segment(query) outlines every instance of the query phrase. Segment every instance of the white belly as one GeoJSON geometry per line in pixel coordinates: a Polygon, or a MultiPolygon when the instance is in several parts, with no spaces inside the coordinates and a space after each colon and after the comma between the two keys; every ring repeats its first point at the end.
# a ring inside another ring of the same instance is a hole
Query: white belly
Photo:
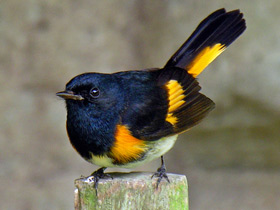
{"type": "Polygon", "coordinates": [[[153,141],[149,142],[148,148],[149,148],[143,159],[123,165],[114,165],[111,158],[105,155],[106,156],[98,156],[92,155],[92,159],[88,161],[94,164],[103,167],[112,167],[129,168],[133,168],[141,165],[147,162],[149,162],[163,155],[170,150],[173,146],[177,139],[178,135],[174,135],[174,136],[165,137],[157,141],[153,141]]]}

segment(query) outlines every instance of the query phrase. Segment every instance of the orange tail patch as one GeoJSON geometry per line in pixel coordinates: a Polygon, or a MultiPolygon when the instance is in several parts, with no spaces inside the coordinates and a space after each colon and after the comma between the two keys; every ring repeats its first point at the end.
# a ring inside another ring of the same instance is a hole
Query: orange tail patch
{"type": "Polygon", "coordinates": [[[189,74],[190,74],[194,77],[197,77],[211,62],[223,52],[226,48],[226,46],[219,43],[216,44],[212,46],[208,46],[203,49],[186,68],[189,74]]]}

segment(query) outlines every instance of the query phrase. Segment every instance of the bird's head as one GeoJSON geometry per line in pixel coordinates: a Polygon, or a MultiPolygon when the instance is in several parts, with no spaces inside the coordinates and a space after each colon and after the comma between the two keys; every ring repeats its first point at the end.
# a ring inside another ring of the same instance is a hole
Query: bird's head
{"type": "Polygon", "coordinates": [[[104,112],[112,112],[118,111],[123,107],[124,101],[124,94],[119,82],[114,74],[85,73],[77,76],[70,80],[66,85],[65,90],[60,92],[56,93],[56,95],[64,99],[65,99],[68,112],[82,112],[93,117],[98,117],[106,114],[104,112]]]}

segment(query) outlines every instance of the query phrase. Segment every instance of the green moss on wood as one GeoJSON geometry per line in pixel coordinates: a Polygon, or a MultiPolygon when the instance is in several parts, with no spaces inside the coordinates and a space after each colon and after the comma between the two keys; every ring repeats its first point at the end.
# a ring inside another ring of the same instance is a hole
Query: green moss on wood
{"type": "Polygon", "coordinates": [[[182,175],[168,174],[171,183],[169,183],[164,180],[159,184],[159,189],[156,189],[156,179],[151,179],[152,173],[112,173],[113,178],[115,179],[101,180],[98,187],[98,196],[95,195],[94,183],[87,182],[87,179],[77,179],[75,183],[77,190],[79,200],[79,204],[74,206],[81,206],[77,210],[100,209],[128,210],[145,209],[149,210],[158,209],[164,210],[169,209],[175,210],[177,209],[181,210],[188,209],[188,190],[186,177],[182,175]]]}

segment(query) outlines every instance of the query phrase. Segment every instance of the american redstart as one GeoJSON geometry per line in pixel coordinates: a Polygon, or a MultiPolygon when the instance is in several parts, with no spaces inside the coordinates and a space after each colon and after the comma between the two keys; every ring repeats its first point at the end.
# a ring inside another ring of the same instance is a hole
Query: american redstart
{"type": "Polygon", "coordinates": [[[161,166],[154,175],[158,177],[157,186],[163,178],[168,179],[163,159],[163,155],[172,148],[179,134],[184,132],[200,122],[214,107],[214,102],[199,92],[201,88],[196,78],[199,74],[239,36],[243,33],[246,28],[242,13],[238,10],[227,12],[223,9],[219,9],[204,19],[186,41],[168,61],[164,67],[140,70],[124,71],[111,74],[91,73],[86,73],[76,76],[66,84],[66,89],[56,95],[65,99],[67,111],[67,130],[70,141],[75,149],[85,160],[102,167],[92,174],[96,190],[99,178],[105,178],[104,170],[108,167],[119,167],[128,168],[135,167],[159,157],[161,157],[162,162],[161,166]]]}

